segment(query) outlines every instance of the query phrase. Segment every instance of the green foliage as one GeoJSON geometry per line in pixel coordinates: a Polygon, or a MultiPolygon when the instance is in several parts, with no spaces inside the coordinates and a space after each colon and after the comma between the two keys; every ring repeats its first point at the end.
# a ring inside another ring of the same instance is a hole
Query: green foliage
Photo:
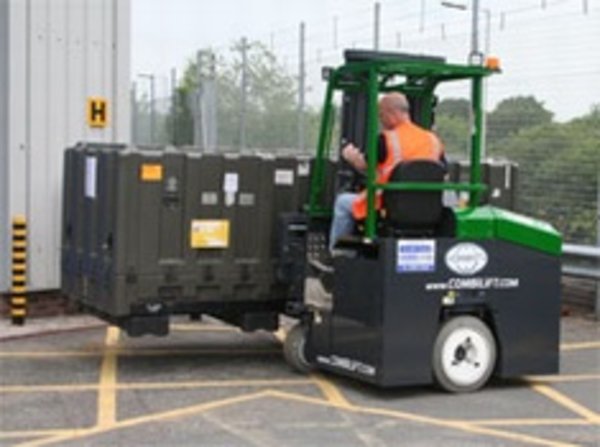
{"type": "Polygon", "coordinates": [[[453,158],[467,158],[469,147],[469,141],[468,120],[454,115],[437,114],[435,128],[436,132],[440,137],[444,144],[446,153],[453,158]]]}
{"type": "Polygon", "coordinates": [[[441,116],[450,117],[458,119],[467,121],[469,117],[470,111],[470,103],[468,100],[461,98],[448,98],[443,100],[437,105],[436,109],[436,113],[441,116]]]}
{"type": "MultiPolygon", "coordinates": [[[[488,116],[487,128],[488,156],[508,159],[519,164],[517,211],[551,222],[564,234],[565,240],[582,243],[592,243],[596,242],[598,176],[600,171],[600,106],[593,107],[590,113],[566,123],[557,123],[552,120],[552,113],[545,109],[542,103],[531,97],[513,97],[500,102],[488,116]]],[[[468,102],[461,99],[445,99],[437,107],[436,130],[444,142],[449,155],[464,159],[468,153],[469,137],[468,102]]]]}
{"type": "Polygon", "coordinates": [[[597,190],[600,167],[600,113],[596,110],[589,114],[566,123],[546,123],[524,129],[512,137],[497,143],[489,152],[495,156],[502,156],[519,163],[518,210],[550,221],[564,233],[566,240],[589,243],[595,242],[597,190]]]}
{"type": "MultiPolygon", "coordinates": [[[[298,106],[296,100],[296,82],[278,63],[274,55],[260,42],[251,42],[247,48],[246,140],[247,147],[265,149],[296,148],[298,140],[298,106]]],[[[218,145],[223,148],[237,149],[240,145],[241,105],[242,41],[234,43],[230,51],[230,58],[215,55],[208,50],[205,52],[215,58],[215,77],[217,100],[218,145]]],[[[186,68],[183,79],[178,88],[178,103],[176,114],[170,119],[170,125],[176,122],[177,133],[176,144],[193,144],[193,121],[192,106],[197,83],[196,63],[191,61],[186,68]]],[[[318,113],[310,108],[305,110],[306,138],[307,146],[314,140],[309,139],[317,134],[318,122],[318,113]]],[[[208,77],[208,63],[203,69],[202,76],[208,77]]]]}
{"type": "Polygon", "coordinates": [[[532,96],[518,96],[505,99],[498,104],[495,109],[488,116],[488,142],[493,143],[512,136],[522,130],[528,128],[539,125],[552,123],[553,113],[544,108],[543,103],[538,101],[532,96]]]}

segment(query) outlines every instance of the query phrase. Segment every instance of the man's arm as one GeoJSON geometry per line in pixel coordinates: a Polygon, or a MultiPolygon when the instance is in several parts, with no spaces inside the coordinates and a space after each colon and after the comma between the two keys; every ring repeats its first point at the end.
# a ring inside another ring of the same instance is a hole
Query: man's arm
{"type": "MultiPolygon", "coordinates": [[[[342,149],[342,157],[357,170],[361,171],[365,171],[367,167],[365,156],[359,148],[350,143],[342,149]]],[[[380,164],[384,162],[387,154],[384,136],[380,135],[378,139],[377,156],[377,163],[380,164]]]]}
{"type": "Polygon", "coordinates": [[[364,155],[362,153],[359,148],[358,148],[352,144],[347,144],[342,150],[342,156],[351,166],[360,171],[366,170],[367,166],[364,155]]]}

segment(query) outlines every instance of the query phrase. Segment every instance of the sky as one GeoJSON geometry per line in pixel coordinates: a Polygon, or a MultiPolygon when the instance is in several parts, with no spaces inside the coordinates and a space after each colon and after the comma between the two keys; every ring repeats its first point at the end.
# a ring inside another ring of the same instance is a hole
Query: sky
{"type": "MultiPolygon", "coordinates": [[[[198,49],[208,47],[224,52],[241,36],[264,42],[292,74],[298,73],[298,30],[300,21],[305,21],[307,30],[306,61],[308,100],[312,104],[318,105],[324,88],[320,80],[321,65],[339,65],[343,49],[352,47],[371,48],[373,44],[374,1],[370,0],[218,0],[132,0],[132,80],[137,80],[139,92],[148,87],[138,73],[154,73],[157,77],[159,95],[167,95],[169,90],[168,75],[173,67],[180,73],[198,49]]],[[[562,121],[588,112],[593,104],[600,104],[600,0],[481,0],[480,43],[482,48],[489,44],[490,53],[500,56],[504,73],[488,82],[488,107],[492,108],[501,99],[514,95],[533,94],[562,121]],[[490,18],[489,35],[486,31],[486,9],[490,18]]],[[[442,7],[439,0],[381,0],[381,49],[444,56],[455,62],[464,62],[470,46],[471,12],[442,7]]],[[[445,88],[439,93],[443,97],[467,95],[467,85],[445,88]]],[[[469,8],[472,4],[467,0],[455,0],[469,8]]]]}

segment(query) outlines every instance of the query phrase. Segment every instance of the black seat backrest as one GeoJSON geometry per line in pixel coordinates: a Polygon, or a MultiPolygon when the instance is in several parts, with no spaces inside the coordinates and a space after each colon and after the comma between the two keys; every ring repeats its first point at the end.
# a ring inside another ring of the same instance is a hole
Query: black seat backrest
{"type": "MultiPolygon", "coordinates": [[[[394,229],[425,230],[433,228],[442,218],[443,207],[442,198],[442,191],[383,191],[383,205],[386,212],[386,220],[394,229]]],[[[432,183],[443,182],[446,171],[441,163],[429,160],[412,160],[414,161],[403,162],[394,168],[388,182],[423,182],[432,183]]]]}

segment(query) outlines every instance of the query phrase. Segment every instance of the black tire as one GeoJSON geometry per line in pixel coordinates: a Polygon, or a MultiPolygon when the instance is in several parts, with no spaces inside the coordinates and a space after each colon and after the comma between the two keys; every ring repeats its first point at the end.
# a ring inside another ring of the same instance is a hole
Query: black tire
{"type": "Polygon", "coordinates": [[[305,350],[307,334],[307,330],[305,326],[297,323],[287,334],[283,344],[283,351],[286,362],[290,365],[291,368],[300,373],[307,373],[312,370],[312,366],[306,359],[305,354],[305,350]]]}
{"type": "Polygon", "coordinates": [[[495,338],[486,324],[476,317],[468,316],[458,316],[445,322],[438,333],[434,346],[432,362],[435,380],[444,390],[454,393],[464,393],[476,391],[486,384],[494,370],[497,356],[497,352],[495,338]]]}

